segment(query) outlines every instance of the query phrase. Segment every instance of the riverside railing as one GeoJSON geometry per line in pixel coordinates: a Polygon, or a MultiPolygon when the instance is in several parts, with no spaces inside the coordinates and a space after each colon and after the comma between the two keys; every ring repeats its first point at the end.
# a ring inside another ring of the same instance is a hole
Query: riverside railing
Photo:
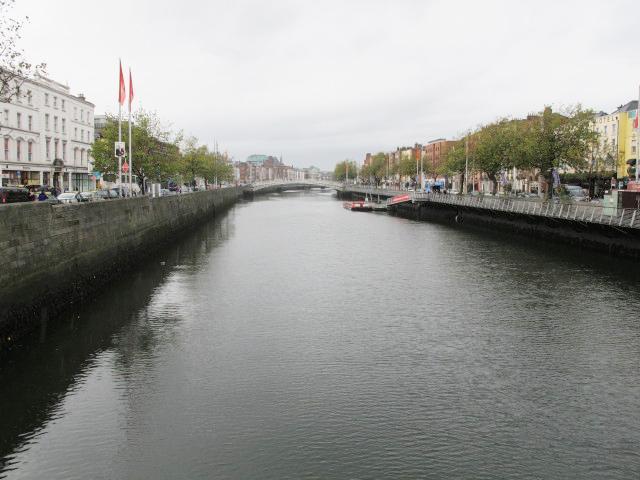
{"type": "Polygon", "coordinates": [[[411,192],[413,202],[430,202],[511,213],[575,221],[586,223],[593,223],[612,226],[640,229],[640,210],[627,208],[623,209],[580,203],[547,202],[524,200],[516,198],[509,198],[489,196],[456,195],[436,193],[411,192]]]}

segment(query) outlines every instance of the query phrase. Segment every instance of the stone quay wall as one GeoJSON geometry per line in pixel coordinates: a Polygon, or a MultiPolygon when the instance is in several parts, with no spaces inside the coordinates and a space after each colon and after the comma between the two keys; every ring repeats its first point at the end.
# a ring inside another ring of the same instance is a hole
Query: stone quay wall
{"type": "Polygon", "coordinates": [[[0,205],[0,348],[14,336],[28,329],[30,324],[90,294],[149,256],[152,252],[169,243],[187,230],[200,224],[235,202],[242,194],[242,188],[226,188],[215,190],[154,198],[147,196],[77,204],[53,205],[37,202],[0,205]]]}
{"type": "Polygon", "coordinates": [[[518,235],[543,242],[560,243],[599,252],[617,257],[622,257],[640,260],[640,230],[633,228],[621,228],[614,226],[586,223],[574,220],[531,216],[523,214],[471,208],[432,202],[423,202],[414,204],[403,204],[390,208],[390,213],[402,217],[417,220],[437,222],[463,228],[473,228],[493,232],[499,232],[518,235]]]}

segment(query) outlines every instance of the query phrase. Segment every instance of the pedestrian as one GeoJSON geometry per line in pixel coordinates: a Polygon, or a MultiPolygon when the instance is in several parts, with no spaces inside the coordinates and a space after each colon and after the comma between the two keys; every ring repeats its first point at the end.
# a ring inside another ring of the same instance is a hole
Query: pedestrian
{"type": "Polygon", "coordinates": [[[38,201],[45,201],[47,200],[47,196],[44,190],[41,190],[37,198],[38,201]]]}

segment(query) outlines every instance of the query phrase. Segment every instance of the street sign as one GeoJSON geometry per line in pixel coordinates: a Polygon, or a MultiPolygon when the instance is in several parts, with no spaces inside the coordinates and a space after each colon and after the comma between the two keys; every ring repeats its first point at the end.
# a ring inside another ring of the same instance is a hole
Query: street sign
{"type": "Polygon", "coordinates": [[[122,170],[125,174],[126,173],[129,171],[129,164],[125,161],[123,165],[122,166],[122,170]]]}
{"type": "Polygon", "coordinates": [[[126,156],[125,143],[126,142],[114,142],[114,152],[116,157],[122,157],[126,156]]]}

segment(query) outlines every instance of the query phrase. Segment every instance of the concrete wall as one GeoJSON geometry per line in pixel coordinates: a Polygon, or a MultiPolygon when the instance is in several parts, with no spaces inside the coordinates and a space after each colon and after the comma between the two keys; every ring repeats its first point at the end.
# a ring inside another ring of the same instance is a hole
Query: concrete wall
{"type": "Polygon", "coordinates": [[[10,337],[27,328],[29,323],[44,314],[48,315],[67,304],[89,294],[124,271],[130,269],[163,244],[170,243],[176,236],[214,216],[218,212],[235,202],[242,193],[241,189],[229,188],[217,190],[156,198],[142,197],[81,204],[54,205],[35,203],[0,205],[0,345],[10,337]]]}
{"type": "Polygon", "coordinates": [[[463,228],[472,228],[518,235],[547,242],[561,243],[617,256],[640,259],[640,231],[636,229],[620,228],[613,226],[585,223],[567,219],[547,218],[522,214],[479,209],[435,203],[419,203],[417,204],[403,204],[390,209],[390,213],[406,218],[444,223],[463,228]]]}

